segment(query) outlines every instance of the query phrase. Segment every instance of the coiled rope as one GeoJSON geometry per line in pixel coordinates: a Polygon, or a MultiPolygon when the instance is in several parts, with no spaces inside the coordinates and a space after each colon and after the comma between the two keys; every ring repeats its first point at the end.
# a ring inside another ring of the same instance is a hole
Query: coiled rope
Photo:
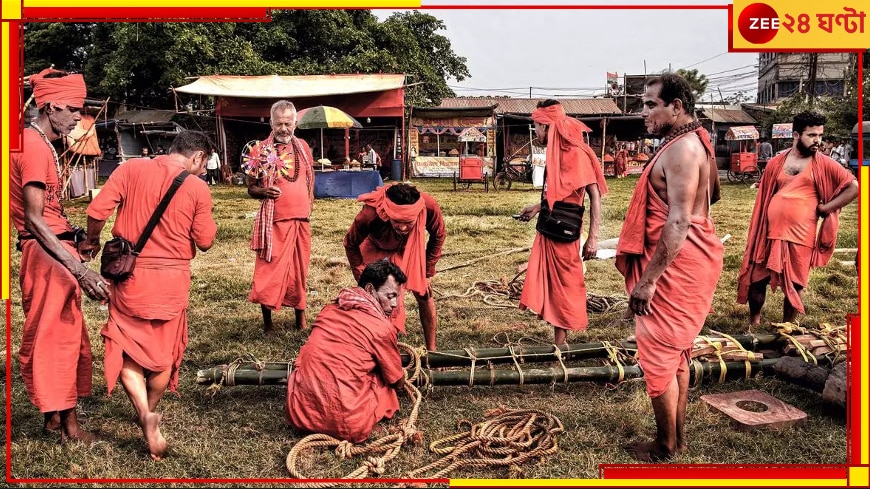
{"type": "Polygon", "coordinates": [[[520,476],[523,472],[519,465],[532,459],[543,460],[546,456],[555,454],[558,450],[556,434],[565,431],[561,421],[553,415],[536,410],[509,410],[502,407],[484,412],[485,420],[473,425],[467,419],[458,423],[459,429],[466,425],[467,431],[432,442],[429,447],[430,451],[444,457],[423,467],[410,471],[404,475],[409,478],[440,478],[457,469],[470,467],[479,469],[494,466],[508,467],[511,476],[520,476]],[[436,471],[424,477],[421,475],[432,470],[436,471]]]}

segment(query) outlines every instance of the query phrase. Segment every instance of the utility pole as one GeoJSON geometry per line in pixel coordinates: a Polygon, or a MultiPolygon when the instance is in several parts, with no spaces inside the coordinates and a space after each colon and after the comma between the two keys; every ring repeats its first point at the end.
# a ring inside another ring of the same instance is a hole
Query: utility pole
{"type": "Polygon", "coordinates": [[[809,53],[808,58],[808,79],[804,87],[804,92],[807,96],[809,105],[811,109],[814,105],[815,97],[815,89],[817,73],[817,65],[818,53],[809,53]]]}

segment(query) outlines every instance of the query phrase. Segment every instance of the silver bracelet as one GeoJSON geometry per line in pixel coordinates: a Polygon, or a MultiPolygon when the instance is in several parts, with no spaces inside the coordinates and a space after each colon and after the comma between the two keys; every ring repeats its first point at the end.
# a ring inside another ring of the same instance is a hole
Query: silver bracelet
{"type": "Polygon", "coordinates": [[[77,281],[81,281],[87,273],[88,270],[90,270],[86,267],[83,267],[83,271],[81,275],[80,276],[76,276],[74,272],[73,274],[77,281]]]}

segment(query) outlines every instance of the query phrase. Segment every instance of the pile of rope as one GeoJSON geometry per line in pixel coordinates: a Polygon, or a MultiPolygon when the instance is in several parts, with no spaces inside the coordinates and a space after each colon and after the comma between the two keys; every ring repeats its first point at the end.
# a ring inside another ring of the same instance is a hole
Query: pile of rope
{"type": "Polygon", "coordinates": [[[542,461],[546,456],[555,454],[558,450],[556,435],[564,430],[561,421],[554,416],[537,410],[508,410],[501,407],[485,412],[485,421],[472,425],[467,419],[458,423],[459,428],[467,427],[467,431],[432,442],[429,447],[430,451],[443,456],[441,459],[405,474],[406,478],[440,478],[453,471],[464,467],[481,468],[493,466],[508,467],[510,474],[515,477],[523,475],[520,464],[532,460],[542,461]],[[432,470],[437,471],[424,477],[420,475],[432,470]]]}
{"type": "MultiPolygon", "coordinates": [[[[456,294],[442,295],[438,300],[465,298],[470,298],[476,296],[481,296],[484,303],[493,308],[516,308],[518,304],[512,301],[519,301],[523,289],[524,281],[521,277],[526,273],[522,271],[509,281],[504,278],[497,280],[480,281],[474,282],[463,294],[456,294]]],[[[626,297],[608,296],[598,296],[587,291],[587,311],[593,313],[624,312],[628,305],[626,297]]]]}
{"type": "MultiPolygon", "coordinates": [[[[414,384],[421,374],[421,351],[403,343],[399,343],[399,347],[412,355],[412,363],[406,371],[405,389],[412,399],[413,406],[407,419],[402,422],[389,434],[366,445],[358,445],[323,434],[312,434],[302,439],[291,449],[286,459],[286,466],[292,477],[303,479],[309,478],[302,474],[297,467],[300,455],[307,450],[327,447],[332,448],[341,461],[360,455],[366,455],[366,460],[354,471],[342,478],[345,479],[361,479],[382,475],[385,471],[386,463],[398,455],[402,446],[407,442],[418,443],[422,440],[422,432],[417,431],[416,427],[422,396],[414,384]]],[[[306,483],[305,487],[334,487],[332,483],[306,483]]]]}

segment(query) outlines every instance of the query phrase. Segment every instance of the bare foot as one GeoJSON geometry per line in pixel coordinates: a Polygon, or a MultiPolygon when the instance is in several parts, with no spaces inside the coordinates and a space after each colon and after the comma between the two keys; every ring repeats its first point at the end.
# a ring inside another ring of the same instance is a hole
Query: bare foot
{"type": "Polygon", "coordinates": [[[654,441],[647,441],[645,442],[640,442],[627,446],[626,449],[638,460],[645,462],[669,461],[674,455],[664,451],[663,451],[658,443],[654,441]]]}
{"type": "Polygon", "coordinates": [[[60,415],[59,411],[56,411],[52,413],[45,413],[45,421],[43,431],[44,433],[53,432],[57,432],[61,430],[61,424],[60,415]]]}
{"type": "Polygon", "coordinates": [[[66,427],[61,430],[61,442],[64,443],[73,442],[92,443],[98,440],[98,437],[93,433],[77,427],[73,428],[66,427]]]}
{"type": "Polygon", "coordinates": [[[151,458],[156,461],[160,461],[165,455],[168,448],[168,444],[160,432],[159,425],[162,416],[156,413],[147,413],[142,419],[141,424],[151,458]]]}

